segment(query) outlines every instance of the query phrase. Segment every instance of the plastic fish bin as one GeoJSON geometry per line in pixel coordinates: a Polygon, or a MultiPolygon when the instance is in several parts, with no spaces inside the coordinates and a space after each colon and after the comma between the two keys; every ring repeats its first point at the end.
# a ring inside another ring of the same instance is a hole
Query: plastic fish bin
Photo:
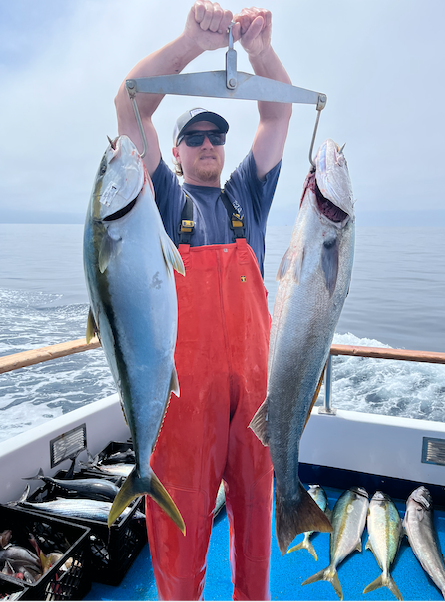
{"type": "MultiPolygon", "coordinates": [[[[141,550],[147,542],[147,536],[145,520],[145,516],[136,519],[135,514],[143,509],[144,497],[142,496],[135,499],[130,505],[130,511],[127,516],[118,518],[109,530],[107,523],[98,520],[63,517],[65,521],[81,525],[90,529],[89,540],[90,546],[92,579],[97,582],[113,585],[118,585],[141,550]]],[[[55,490],[49,483],[34,492],[27,500],[31,502],[44,502],[53,500],[61,496],[60,490],[55,490]]],[[[36,507],[32,512],[39,512],[36,507]]],[[[62,478],[60,473],[56,478],[62,478]]],[[[54,513],[48,516],[56,516],[54,513]]],[[[76,476],[85,476],[80,474],[76,476]]]]}
{"type": "Polygon", "coordinates": [[[2,573],[0,575],[0,592],[12,585],[23,589],[19,599],[26,600],[76,600],[81,599],[87,594],[91,587],[89,536],[90,528],[79,526],[58,518],[38,514],[23,508],[11,507],[0,505],[0,532],[7,530],[12,530],[12,543],[33,551],[33,547],[29,542],[29,535],[34,536],[43,554],[60,553],[61,557],[38,580],[31,584],[26,583],[22,580],[2,573]]]}

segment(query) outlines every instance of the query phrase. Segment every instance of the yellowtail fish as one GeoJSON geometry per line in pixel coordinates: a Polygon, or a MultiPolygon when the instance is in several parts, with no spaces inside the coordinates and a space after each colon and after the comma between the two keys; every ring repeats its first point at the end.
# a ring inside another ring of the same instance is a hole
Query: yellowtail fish
{"type": "Polygon", "coordinates": [[[397,554],[403,534],[402,522],[397,509],[391,498],[384,493],[377,491],[372,498],[370,502],[367,519],[368,540],[366,544],[365,549],[371,550],[375,557],[382,571],[381,575],[364,589],[363,593],[367,593],[375,590],[381,587],[388,587],[398,600],[404,600],[389,571],[392,564],[397,554]]]}
{"type": "Polygon", "coordinates": [[[130,429],[135,453],[135,466],[117,494],[108,517],[108,525],[112,524],[134,498],[148,493],[185,534],[185,526],[179,511],[168,493],[150,467],[150,460],[172,391],[179,395],[179,387],[174,361],[177,327],[177,305],[174,269],[184,274],[184,267],[178,251],[166,233],[155,202],[152,182],[136,148],[128,137],[120,136],[108,146],[102,159],[94,183],[86,218],[84,236],[84,265],[91,310],[87,333],[87,340],[97,331],[122,402],[124,413],[130,429]]]}
{"type": "MultiPolygon", "coordinates": [[[[327,507],[327,498],[326,494],[323,489],[320,485],[309,485],[308,493],[315,501],[322,511],[326,513],[327,507]]],[[[302,541],[298,544],[287,551],[288,554],[292,552],[300,550],[305,549],[317,560],[318,558],[314,548],[310,541],[310,537],[315,532],[311,531],[305,533],[302,541]]]]}
{"type": "Polygon", "coordinates": [[[343,601],[343,595],[337,572],[337,567],[348,555],[357,550],[361,553],[362,547],[361,539],[365,525],[369,503],[367,491],[359,487],[354,487],[342,493],[335,505],[332,512],[332,520],[333,532],[330,538],[330,563],[328,567],[318,572],[304,581],[302,585],[313,583],[322,580],[330,582],[339,598],[343,601]]]}

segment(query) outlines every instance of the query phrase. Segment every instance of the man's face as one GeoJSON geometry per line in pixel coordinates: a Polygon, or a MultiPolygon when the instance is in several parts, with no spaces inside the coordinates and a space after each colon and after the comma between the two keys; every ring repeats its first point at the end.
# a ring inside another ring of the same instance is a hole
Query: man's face
{"type": "MultiPolygon", "coordinates": [[[[220,178],[225,159],[224,146],[213,146],[206,135],[201,146],[197,147],[188,147],[183,139],[178,146],[173,148],[173,154],[177,162],[181,164],[184,176],[184,181],[192,184],[208,186],[220,186],[220,178]]],[[[219,131],[213,123],[205,121],[201,121],[190,125],[183,133],[200,132],[217,132],[219,131]]]]}

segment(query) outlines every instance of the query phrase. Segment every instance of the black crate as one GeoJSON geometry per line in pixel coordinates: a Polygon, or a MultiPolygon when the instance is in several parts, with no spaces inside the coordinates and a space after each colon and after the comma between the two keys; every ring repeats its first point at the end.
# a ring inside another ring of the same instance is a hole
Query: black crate
{"type": "MultiPolygon", "coordinates": [[[[4,506],[0,504],[0,532],[9,529],[13,532],[11,542],[28,549],[33,550],[28,541],[29,534],[33,535],[42,551],[46,554],[58,552],[62,554],[61,558],[44,574],[34,584],[26,584],[20,599],[27,600],[81,600],[91,588],[89,529],[55,517],[40,515],[23,508],[4,506]]],[[[0,574],[0,588],[6,582],[24,587],[23,581],[11,576],[0,574]]]]}
{"type": "MultiPolygon", "coordinates": [[[[107,445],[97,456],[97,462],[96,466],[88,465],[84,466],[83,471],[86,475],[97,477],[104,477],[109,478],[113,476],[112,474],[106,472],[107,465],[112,466],[106,463],[114,453],[123,452],[129,449],[133,451],[133,447],[131,439],[126,442],[122,442],[110,441],[107,445]]],[[[128,464],[134,464],[134,462],[129,461],[128,464]]],[[[119,475],[115,475],[117,479],[119,475]]],[[[123,475],[124,479],[127,475],[123,475]]]]}
{"type": "MultiPolygon", "coordinates": [[[[109,529],[105,522],[94,520],[64,517],[64,520],[85,526],[92,530],[89,537],[90,543],[92,577],[94,581],[114,585],[119,584],[140,551],[147,542],[147,537],[145,517],[135,518],[136,512],[144,512],[144,496],[139,496],[130,505],[130,513],[124,518],[120,517],[109,529]]],[[[46,484],[38,489],[27,500],[31,502],[40,502],[53,500],[57,497],[62,497],[61,490],[50,484],[46,484]]],[[[98,477],[104,475],[92,474],[86,470],[74,476],[84,478],[91,476],[98,477]]],[[[54,478],[63,478],[65,472],[61,471],[54,478]]],[[[34,508],[32,512],[38,512],[38,508],[34,508]]]]}

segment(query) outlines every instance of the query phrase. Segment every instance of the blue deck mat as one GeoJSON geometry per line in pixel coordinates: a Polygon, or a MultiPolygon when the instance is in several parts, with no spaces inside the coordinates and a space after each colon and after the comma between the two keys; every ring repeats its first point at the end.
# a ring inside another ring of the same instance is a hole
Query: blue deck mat
{"type": "MultiPolygon", "coordinates": [[[[310,576],[329,565],[329,535],[324,533],[314,534],[311,540],[318,557],[317,561],[305,550],[281,556],[273,529],[271,556],[271,600],[339,600],[330,582],[321,581],[301,587],[301,583],[310,576]]],[[[367,534],[366,528],[362,538],[362,553],[355,552],[344,560],[338,568],[338,575],[342,587],[344,600],[396,600],[395,596],[385,587],[366,594],[362,593],[364,588],[382,573],[372,553],[365,549],[367,534]]],[[[94,583],[85,600],[157,600],[157,592],[151,564],[149,548],[146,544],[118,587],[94,583]]],[[[232,600],[233,590],[230,576],[229,553],[229,532],[227,515],[223,510],[214,525],[209,549],[207,575],[204,594],[206,600],[232,600]]],[[[443,600],[440,592],[423,570],[404,537],[391,573],[402,595],[405,600],[443,600]]],[[[441,550],[445,550],[445,512],[435,509],[435,519],[441,550]]],[[[329,509],[332,509],[342,490],[324,488],[328,498],[329,509]]],[[[394,500],[402,519],[406,508],[405,501],[394,500]]],[[[303,539],[301,534],[294,541],[293,546],[303,539]]],[[[374,492],[369,492],[371,497],[374,492]]]]}

